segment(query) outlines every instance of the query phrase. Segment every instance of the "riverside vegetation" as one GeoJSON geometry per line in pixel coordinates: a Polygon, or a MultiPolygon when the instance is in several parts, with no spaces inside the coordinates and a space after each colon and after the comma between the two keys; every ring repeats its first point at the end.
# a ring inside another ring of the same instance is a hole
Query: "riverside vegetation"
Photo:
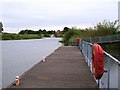
{"type": "MultiPolygon", "coordinates": [[[[70,28],[66,27],[64,27],[63,31],[58,31],[60,30],[56,31],[53,30],[49,31],[44,30],[46,29],[42,30],[40,29],[37,31],[31,30],[25,29],[27,30],[21,30],[18,34],[4,33],[0,34],[1,37],[2,35],[2,39],[5,40],[14,40],[18,39],[16,40],[21,39],[38,39],[44,37],[48,37],[53,36],[57,37],[61,37],[64,39],[60,42],[63,42],[65,46],[66,45],[70,45],[72,43],[76,42],[76,38],[78,37],[83,38],[91,37],[102,36],[113,35],[120,34],[120,31],[118,30],[119,26],[118,25],[118,21],[111,22],[107,21],[103,21],[103,22],[98,23],[96,26],[88,28],[82,29],[79,28],[79,29],[75,27],[70,28]]],[[[3,32],[3,29],[2,30],[3,32]]]]}
{"type": "Polygon", "coordinates": [[[60,34],[55,32],[56,31],[50,30],[52,31],[47,31],[44,29],[45,30],[41,30],[41,29],[37,31],[31,30],[25,29],[27,30],[22,30],[17,34],[8,33],[4,33],[0,34],[1,39],[0,37],[0,39],[3,40],[15,40],[28,39],[41,39],[43,37],[52,37],[50,36],[60,37],[60,34]]]}
{"type": "MultiPolygon", "coordinates": [[[[98,23],[97,25],[92,28],[90,27],[91,28],[82,29],[78,29],[74,27],[72,28],[66,29],[66,32],[64,33],[63,40],[61,42],[65,43],[63,44],[67,46],[70,45],[75,45],[76,43],[76,39],[77,37],[84,38],[94,37],[103,36],[116,35],[120,35],[119,27],[118,25],[118,21],[111,22],[105,21],[98,23]]],[[[120,42],[117,42],[115,43],[101,44],[102,48],[109,53],[119,60],[120,60],[120,42]]]]}
{"type": "Polygon", "coordinates": [[[63,41],[64,45],[70,45],[76,42],[76,38],[78,37],[83,38],[95,37],[102,36],[113,35],[120,34],[118,23],[118,21],[111,22],[107,21],[104,21],[97,24],[97,25],[92,28],[93,27],[82,29],[77,29],[76,27],[70,28],[65,30],[65,34],[64,32],[62,43],[63,41]]]}
{"type": "Polygon", "coordinates": [[[22,35],[18,34],[4,33],[6,34],[1,34],[1,36],[2,38],[0,39],[5,40],[15,40],[28,39],[37,39],[41,38],[41,36],[36,34],[35,35],[33,34],[26,34],[22,35]]]}

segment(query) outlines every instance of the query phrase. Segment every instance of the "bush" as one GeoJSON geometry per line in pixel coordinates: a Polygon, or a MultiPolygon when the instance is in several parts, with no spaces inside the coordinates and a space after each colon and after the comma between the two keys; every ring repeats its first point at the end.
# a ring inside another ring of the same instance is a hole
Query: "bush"
{"type": "Polygon", "coordinates": [[[76,39],[79,35],[80,37],[80,30],[75,29],[71,28],[73,29],[70,29],[66,32],[65,33],[63,37],[64,46],[65,45],[73,44],[73,41],[76,42],[76,39]]]}
{"type": "Polygon", "coordinates": [[[45,36],[43,37],[49,37],[51,36],[47,33],[43,35],[45,36]]]}
{"type": "Polygon", "coordinates": [[[120,31],[118,29],[119,25],[118,27],[118,21],[110,22],[104,21],[99,23],[95,26],[94,27],[94,28],[89,27],[91,28],[81,29],[72,28],[68,30],[68,31],[64,33],[63,39],[64,45],[74,45],[72,44],[76,43],[76,39],[77,37],[84,38],[91,37],[102,36],[111,35],[120,34],[120,31]]]}

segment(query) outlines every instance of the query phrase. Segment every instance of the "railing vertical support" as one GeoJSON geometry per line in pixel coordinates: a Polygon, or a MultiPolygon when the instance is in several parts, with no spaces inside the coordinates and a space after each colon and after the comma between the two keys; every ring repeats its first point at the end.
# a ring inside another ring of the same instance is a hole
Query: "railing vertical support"
{"type": "Polygon", "coordinates": [[[92,40],[90,36],[90,41],[92,44],[92,40]]]}
{"type": "Polygon", "coordinates": [[[88,52],[88,43],[86,43],[87,45],[87,56],[88,60],[87,60],[89,64],[88,52]]]}
{"type": "Polygon", "coordinates": [[[119,62],[118,69],[118,90],[120,90],[120,64],[119,62]]]}
{"type": "Polygon", "coordinates": [[[99,85],[100,81],[98,78],[98,88],[100,85],[100,83],[99,85]]]}
{"type": "Polygon", "coordinates": [[[108,74],[108,78],[107,87],[108,85],[107,90],[109,90],[110,86],[110,62],[108,58],[107,57],[108,67],[108,71],[107,69],[108,74]]]}

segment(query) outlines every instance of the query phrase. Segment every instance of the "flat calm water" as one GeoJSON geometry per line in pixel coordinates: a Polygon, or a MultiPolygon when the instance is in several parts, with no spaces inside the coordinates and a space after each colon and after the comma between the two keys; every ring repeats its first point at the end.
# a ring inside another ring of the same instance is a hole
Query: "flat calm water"
{"type": "MultiPolygon", "coordinates": [[[[1,81],[0,79],[0,84],[2,80],[2,89],[3,88],[4,88],[8,86],[15,80],[15,76],[19,75],[19,76],[23,74],[23,73],[29,69],[37,63],[41,61],[42,59],[50,54],[56,49],[59,47],[60,47],[60,43],[58,41],[61,39],[59,38],[43,38],[43,39],[27,40],[14,40],[6,41],[2,41],[2,79],[1,81]]],[[[1,63],[0,65],[1,67],[1,63]]]]}

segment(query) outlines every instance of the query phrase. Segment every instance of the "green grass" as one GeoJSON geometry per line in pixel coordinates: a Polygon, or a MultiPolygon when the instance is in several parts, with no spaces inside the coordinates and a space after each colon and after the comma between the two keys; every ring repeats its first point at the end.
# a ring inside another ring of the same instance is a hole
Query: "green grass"
{"type": "Polygon", "coordinates": [[[42,36],[37,34],[0,34],[0,37],[3,37],[1,38],[0,39],[3,40],[15,40],[28,39],[38,39],[42,38],[42,36]]]}
{"type": "Polygon", "coordinates": [[[100,45],[102,46],[103,50],[107,52],[119,60],[120,60],[120,42],[115,42],[115,43],[101,44],[100,45]]]}

